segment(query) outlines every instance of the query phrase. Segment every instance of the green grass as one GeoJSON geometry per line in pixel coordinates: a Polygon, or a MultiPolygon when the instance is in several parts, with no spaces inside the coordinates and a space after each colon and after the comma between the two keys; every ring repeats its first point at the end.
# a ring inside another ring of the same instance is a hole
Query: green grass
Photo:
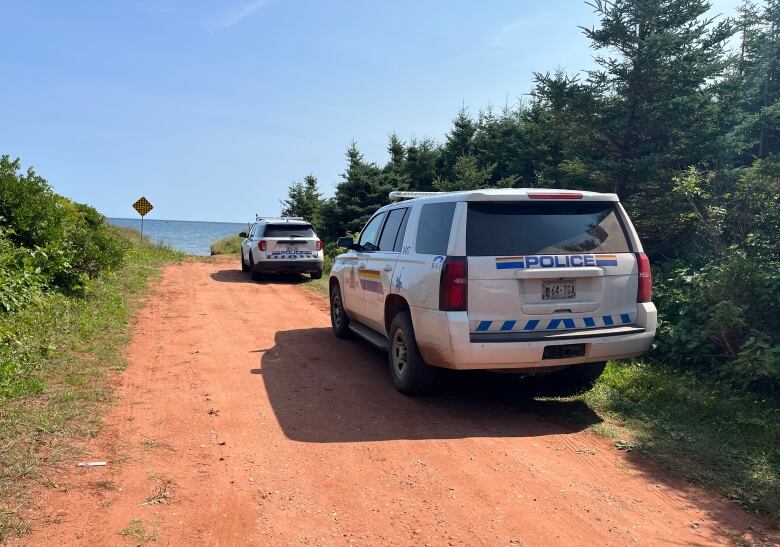
{"type": "Polygon", "coordinates": [[[672,472],[729,498],[746,508],[765,514],[776,522],[780,520],[780,406],[776,399],[758,396],[715,380],[706,380],[682,371],[644,364],[610,363],[595,388],[581,398],[606,421],[595,430],[614,439],[616,448],[634,450],[647,455],[672,472]]]}
{"type": "Polygon", "coordinates": [[[301,286],[306,289],[326,297],[330,296],[329,295],[329,272],[323,272],[323,275],[321,279],[311,279],[307,277],[301,286]]]}
{"type": "Polygon", "coordinates": [[[90,282],[85,297],[71,297],[51,292],[36,306],[0,317],[0,364],[9,363],[13,365],[14,374],[5,378],[0,395],[0,540],[19,535],[27,529],[21,516],[29,507],[26,493],[35,482],[46,484],[45,470],[56,465],[75,465],[78,440],[96,435],[100,427],[102,414],[111,397],[109,375],[124,368],[122,349],[129,340],[129,321],[135,309],[140,305],[149,280],[157,275],[162,265],[184,256],[168,248],[141,240],[136,232],[120,230],[135,243],[130,250],[124,267],[90,282]]]}
{"type": "Polygon", "coordinates": [[[234,254],[240,254],[241,250],[241,244],[244,239],[237,235],[232,235],[225,238],[217,240],[211,243],[210,248],[211,255],[234,254]]]}
{"type": "MultiPolygon", "coordinates": [[[[133,518],[128,526],[119,531],[119,535],[126,539],[132,540],[132,545],[138,546],[142,546],[152,542],[156,542],[159,538],[159,533],[158,530],[148,531],[142,518],[133,518]]],[[[156,525],[159,523],[152,523],[156,525]]]]}

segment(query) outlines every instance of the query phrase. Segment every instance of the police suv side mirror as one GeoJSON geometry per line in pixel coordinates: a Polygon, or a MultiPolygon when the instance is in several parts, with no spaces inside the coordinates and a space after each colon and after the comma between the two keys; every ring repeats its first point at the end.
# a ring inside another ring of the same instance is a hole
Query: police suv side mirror
{"type": "Polygon", "coordinates": [[[337,242],[337,246],[339,247],[343,247],[348,249],[352,249],[356,246],[355,245],[353,238],[345,236],[343,236],[338,238],[337,242]]]}
{"type": "Polygon", "coordinates": [[[240,238],[247,238],[248,236],[247,232],[243,232],[243,231],[238,234],[240,238]]]}

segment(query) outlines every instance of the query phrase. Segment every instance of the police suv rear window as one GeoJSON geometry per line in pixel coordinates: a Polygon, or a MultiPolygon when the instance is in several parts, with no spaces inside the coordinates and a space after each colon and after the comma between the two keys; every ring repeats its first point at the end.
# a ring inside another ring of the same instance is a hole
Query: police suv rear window
{"type": "Polygon", "coordinates": [[[630,252],[629,244],[613,202],[597,201],[579,202],[473,202],[468,204],[467,229],[467,256],[499,256],[582,253],[613,253],[630,252]]]}
{"type": "Polygon", "coordinates": [[[423,205],[418,223],[416,244],[415,249],[418,254],[446,255],[448,246],[453,216],[456,204],[452,202],[436,203],[423,205]]]}
{"type": "Polygon", "coordinates": [[[265,230],[264,237],[272,238],[293,237],[314,237],[314,232],[311,225],[299,224],[267,224],[265,230]]]}

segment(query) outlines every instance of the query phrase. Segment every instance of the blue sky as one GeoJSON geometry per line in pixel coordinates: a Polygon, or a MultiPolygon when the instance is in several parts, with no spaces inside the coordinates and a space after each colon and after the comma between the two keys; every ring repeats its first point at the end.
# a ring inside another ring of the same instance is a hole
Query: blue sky
{"type": "MultiPolygon", "coordinates": [[[[240,0],[225,2],[198,0],[70,1],[0,0],[4,21],[0,41],[0,153],[21,157],[24,167],[32,165],[61,194],[93,205],[108,216],[133,217],[130,204],[143,194],[157,207],[148,218],[245,222],[256,213],[276,214],[289,184],[311,172],[318,176],[323,193],[330,196],[345,167],[344,153],[353,137],[369,161],[386,162],[387,134],[394,130],[404,139],[429,136],[441,140],[462,103],[474,114],[489,104],[514,103],[531,88],[532,72],[564,68],[572,72],[592,66],[592,52],[578,27],[597,23],[590,7],[578,0],[468,2],[464,1],[392,1],[240,0]]],[[[732,15],[738,0],[716,0],[712,11],[732,15]]]]}

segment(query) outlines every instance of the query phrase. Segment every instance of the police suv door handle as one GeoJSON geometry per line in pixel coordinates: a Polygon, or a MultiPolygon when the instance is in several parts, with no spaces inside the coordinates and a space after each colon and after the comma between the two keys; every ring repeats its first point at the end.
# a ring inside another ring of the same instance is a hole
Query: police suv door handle
{"type": "Polygon", "coordinates": [[[359,263],[357,269],[358,267],[358,270],[362,271],[366,269],[366,264],[364,263],[359,263]]]}
{"type": "Polygon", "coordinates": [[[382,269],[385,272],[391,272],[393,269],[391,265],[390,265],[387,264],[383,266],[382,269]]]}

